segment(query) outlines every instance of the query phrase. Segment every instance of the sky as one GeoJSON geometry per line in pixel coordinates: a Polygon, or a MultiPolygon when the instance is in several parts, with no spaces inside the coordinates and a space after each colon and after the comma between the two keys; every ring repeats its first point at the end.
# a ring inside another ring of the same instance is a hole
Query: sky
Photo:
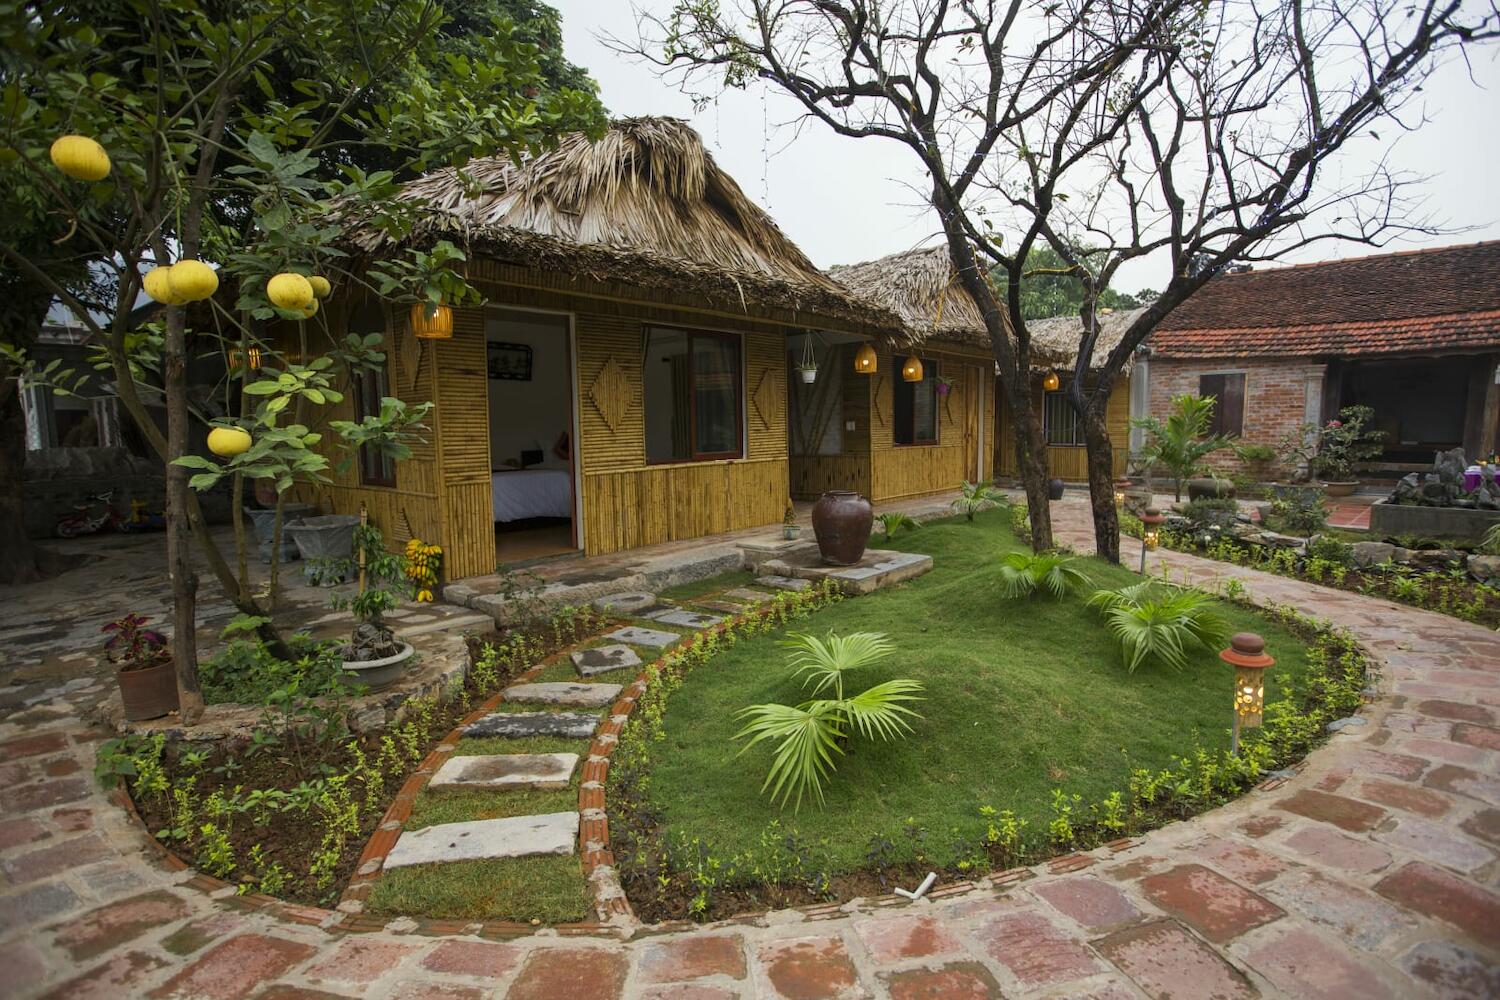
{"type": "MultiPolygon", "coordinates": [[[[727,92],[701,111],[653,66],[631,60],[605,47],[603,35],[634,40],[637,32],[629,0],[548,0],[562,13],[565,54],[599,81],[603,100],[613,116],[664,115],[686,119],[702,136],[717,161],[819,267],[863,261],[934,242],[938,227],[931,209],[910,186],[922,178],[911,151],[886,140],[842,138],[817,122],[794,128],[798,108],[791,99],[758,85],[745,92],[727,92]]],[[[1423,212],[1449,232],[1391,243],[1384,252],[1500,238],[1500,45],[1470,54],[1471,66],[1453,62],[1439,70],[1425,89],[1426,124],[1396,140],[1390,161],[1393,168],[1422,175],[1423,212]]],[[[1114,285],[1124,292],[1165,284],[1165,264],[1145,260],[1122,271],[1114,285]]],[[[1356,244],[1323,243],[1288,256],[1290,263],[1383,251],[1356,244]]],[[[1357,169],[1368,150],[1360,149],[1341,168],[1357,169]]],[[[670,9],[670,0],[647,0],[641,6],[663,11],[670,9]]]]}

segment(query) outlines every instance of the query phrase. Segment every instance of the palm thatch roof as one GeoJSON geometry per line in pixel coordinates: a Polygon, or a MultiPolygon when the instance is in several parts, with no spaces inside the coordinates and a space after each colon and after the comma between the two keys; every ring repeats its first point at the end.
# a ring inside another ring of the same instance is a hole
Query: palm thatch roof
{"type": "MultiPolygon", "coordinates": [[[[988,348],[990,338],[977,304],[954,276],[946,246],[939,246],[896,253],[876,260],[830,268],[828,274],[871,303],[900,317],[912,344],[934,339],[988,348]]],[[[1026,328],[1031,340],[1033,369],[1072,368],[1083,334],[1081,317],[1072,315],[1027,321],[1026,328]]],[[[1102,312],[1094,359],[1102,360],[1112,350],[1141,310],[1102,312]]]]}
{"type": "MultiPolygon", "coordinates": [[[[616,120],[597,141],[579,132],[565,136],[557,148],[517,163],[503,156],[472,160],[463,168],[434,171],[406,185],[400,197],[421,201],[433,212],[411,237],[416,243],[448,238],[503,262],[706,297],[719,306],[747,312],[757,307],[801,311],[873,331],[896,333],[901,325],[894,315],[870,307],[820,271],[716,163],[693,128],[675,118],[645,117],[616,120]]],[[[364,250],[378,250],[382,239],[372,233],[359,241],[364,250]]]]}

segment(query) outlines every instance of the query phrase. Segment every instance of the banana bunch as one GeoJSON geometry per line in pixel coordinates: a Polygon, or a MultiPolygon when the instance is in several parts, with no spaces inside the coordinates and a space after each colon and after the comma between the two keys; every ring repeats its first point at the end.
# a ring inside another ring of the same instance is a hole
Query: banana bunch
{"type": "Polygon", "coordinates": [[[406,545],[404,554],[407,560],[406,575],[418,588],[415,595],[415,601],[426,603],[433,601],[438,572],[442,559],[442,550],[440,546],[424,542],[417,538],[412,538],[406,545]]]}

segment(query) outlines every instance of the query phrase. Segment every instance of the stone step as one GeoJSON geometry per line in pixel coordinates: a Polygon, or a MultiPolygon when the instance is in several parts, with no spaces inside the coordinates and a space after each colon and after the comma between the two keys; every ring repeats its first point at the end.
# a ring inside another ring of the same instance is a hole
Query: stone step
{"type": "Polygon", "coordinates": [[[584,677],[591,677],[599,674],[632,667],[639,667],[642,663],[640,657],[626,645],[616,644],[578,651],[571,654],[571,659],[578,673],[584,677]]]}
{"type": "Polygon", "coordinates": [[[539,712],[493,713],[465,727],[463,732],[466,737],[509,737],[554,736],[585,739],[592,736],[599,720],[596,715],[566,712],[539,712]]]}
{"type": "Polygon", "coordinates": [[[603,638],[619,643],[657,648],[664,648],[681,640],[682,636],[678,633],[633,626],[628,626],[607,634],[603,638]]]}
{"type": "Polygon", "coordinates": [[[742,601],[753,604],[766,602],[772,599],[772,595],[764,592],[746,588],[736,588],[724,592],[720,597],[738,601],[742,601]]]}
{"type": "Polygon", "coordinates": [[[431,790],[503,789],[521,788],[547,790],[568,788],[579,758],[576,753],[543,753],[539,754],[521,754],[454,756],[444,763],[428,783],[431,790]]]}
{"type": "Polygon", "coordinates": [[[422,864],[542,855],[569,855],[575,853],[580,819],[578,812],[561,812],[545,814],[435,825],[419,830],[403,832],[384,862],[385,869],[422,864]]]}
{"type": "Polygon", "coordinates": [[[764,575],[757,577],[755,582],[760,585],[779,590],[800,591],[808,589],[813,583],[809,580],[777,575],[764,575]]]}
{"type": "Polygon", "coordinates": [[[661,607],[655,594],[647,592],[626,592],[610,594],[595,600],[593,604],[597,610],[632,616],[640,612],[656,610],[661,607]]]}
{"type": "Polygon", "coordinates": [[[731,601],[710,599],[698,600],[693,602],[696,607],[715,612],[721,612],[733,616],[741,614],[750,609],[750,605],[731,601]]]}
{"type": "Polygon", "coordinates": [[[648,616],[650,620],[663,624],[695,629],[703,629],[719,623],[725,620],[723,616],[696,612],[680,608],[674,608],[648,616]]]}
{"type": "Polygon", "coordinates": [[[589,707],[602,707],[610,705],[618,698],[623,686],[617,684],[599,683],[549,682],[517,684],[503,690],[503,696],[507,702],[589,707]]]}

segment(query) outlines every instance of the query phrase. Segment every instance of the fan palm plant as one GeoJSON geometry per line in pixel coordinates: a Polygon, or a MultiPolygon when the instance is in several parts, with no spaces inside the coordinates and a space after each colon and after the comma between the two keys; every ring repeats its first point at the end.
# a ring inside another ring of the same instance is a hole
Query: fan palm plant
{"type": "Polygon", "coordinates": [[[734,739],[750,737],[740,755],[763,741],[774,741],[772,764],[762,787],[784,806],[793,799],[795,812],[809,791],[822,805],[823,790],[852,731],[857,731],[866,738],[888,740],[911,733],[909,718],[921,718],[908,704],[920,700],[921,683],[908,679],[892,679],[852,696],[845,696],[844,675],[885,657],[895,648],[883,634],[862,632],[843,636],[830,634],[824,639],[795,633],[781,644],[792,650],[790,662],[814,696],[830,694],[795,706],[771,703],[748,706],[738,714],[746,723],[734,739]]]}
{"type": "Polygon", "coordinates": [[[1009,599],[1029,597],[1040,590],[1055,598],[1060,598],[1077,589],[1090,583],[1089,577],[1074,565],[1074,558],[1054,552],[1037,553],[1011,552],[1002,557],[1000,569],[1000,581],[1002,596],[1009,599]]]}
{"type": "Polygon", "coordinates": [[[1099,590],[1090,596],[1087,603],[1102,610],[1107,626],[1121,645],[1128,670],[1132,672],[1145,661],[1156,659],[1180,670],[1188,665],[1188,654],[1192,647],[1211,649],[1222,644],[1229,635],[1229,624],[1210,608],[1212,597],[1201,591],[1145,581],[1115,590],[1099,590]]]}
{"type": "Polygon", "coordinates": [[[879,515],[874,519],[880,523],[887,542],[899,529],[913,530],[920,527],[919,523],[904,513],[898,512],[887,512],[879,515]]]}
{"type": "Polygon", "coordinates": [[[961,486],[961,496],[953,501],[951,506],[957,511],[964,513],[967,520],[973,521],[975,513],[998,506],[1007,505],[1009,501],[1005,494],[991,483],[972,483],[965,480],[961,486]]]}

